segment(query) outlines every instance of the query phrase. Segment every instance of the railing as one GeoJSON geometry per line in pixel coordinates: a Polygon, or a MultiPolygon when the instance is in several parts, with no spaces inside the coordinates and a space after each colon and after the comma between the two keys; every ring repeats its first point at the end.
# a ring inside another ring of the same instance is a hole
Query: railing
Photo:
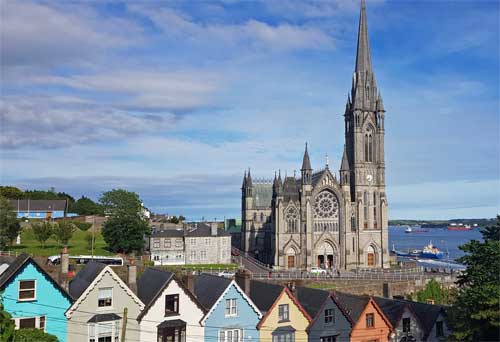
{"type": "Polygon", "coordinates": [[[0,251],[0,255],[3,256],[12,256],[16,257],[20,254],[16,251],[0,251]]]}
{"type": "Polygon", "coordinates": [[[425,278],[427,276],[423,273],[415,274],[402,274],[404,273],[396,274],[372,273],[355,273],[351,272],[336,274],[315,274],[308,272],[270,272],[266,273],[253,273],[253,279],[265,279],[288,280],[304,279],[321,281],[350,280],[366,280],[407,281],[425,278]]]}
{"type": "Polygon", "coordinates": [[[272,268],[268,265],[258,260],[247,252],[241,250],[236,248],[237,247],[232,247],[232,249],[233,251],[238,253],[238,254],[254,264],[259,267],[271,270],[272,268]]]}

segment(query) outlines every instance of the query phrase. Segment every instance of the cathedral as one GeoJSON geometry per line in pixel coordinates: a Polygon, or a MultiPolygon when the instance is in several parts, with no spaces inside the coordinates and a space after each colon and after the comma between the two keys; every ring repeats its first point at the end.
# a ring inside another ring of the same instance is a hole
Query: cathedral
{"type": "Polygon", "coordinates": [[[253,179],[250,170],[244,174],[242,189],[242,217],[241,248],[263,262],[272,265],[276,270],[307,269],[318,267],[334,270],[372,267],[380,268],[389,266],[387,199],[385,191],[384,130],[385,111],[372,66],[366,17],[365,1],[362,0],[359,24],[355,69],[352,80],[352,88],[347,100],[344,114],[345,128],[345,144],[338,175],[326,164],[322,170],[312,170],[307,144],[304,152],[300,176],[282,176],[276,173],[273,180],[268,181],[253,179]]]}

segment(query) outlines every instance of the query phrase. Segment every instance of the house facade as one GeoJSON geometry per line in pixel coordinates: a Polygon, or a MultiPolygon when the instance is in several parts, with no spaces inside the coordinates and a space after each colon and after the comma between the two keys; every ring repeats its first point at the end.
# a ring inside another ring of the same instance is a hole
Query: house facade
{"type": "Polygon", "coordinates": [[[331,293],[317,289],[298,287],[292,292],[301,305],[308,313],[312,319],[311,323],[307,329],[308,335],[308,341],[313,342],[330,342],[349,341],[353,322],[343,307],[331,293]]]}
{"type": "Polygon", "coordinates": [[[259,335],[257,326],[262,316],[261,312],[252,301],[236,283],[235,281],[229,279],[206,274],[202,274],[194,279],[194,293],[207,310],[207,313],[201,322],[205,327],[205,342],[216,340],[220,342],[247,341],[259,341],[259,335]]]}
{"type": "Polygon", "coordinates": [[[151,259],[155,265],[171,265],[194,264],[226,264],[231,263],[231,235],[222,229],[218,229],[217,223],[205,224],[207,223],[195,223],[187,225],[183,228],[167,229],[154,229],[149,239],[149,247],[151,255],[151,259]]]}
{"type": "Polygon", "coordinates": [[[69,292],[75,300],[74,304],[65,312],[68,323],[68,341],[77,342],[119,341],[121,334],[121,329],[126,307],[127,328],[126,339],[132,341],[139,341],[140,335],[140,327],[137,318],[145,306],[142,302],[109,266],[94,262],[89,262],[73,279],[69,285],[69,292]]]}
{"type": "Polygon", "coordinates": [[[284,287],[277,299],[263,317],[257,327],[259,331],[260,341],[284,342],[307,341],[308,339],[307,329],[312,319],[306,311],[295,298],[288,288],[284,287]]]}
{"type": "Polygon", "coordinates": [[[137,319],[140,325],[140,342],[147,342],[154,341],[163,342],[195,342],[204,340],[204,328],[201,323],[205,314],[205,310],[192,293],[180,282],[175,277],[172,273],[152,268],[148,268],[139,279],[137,285],[139,297],[143,300],[146,305],[144,309],[137,319]]]}
{"type": "Polygon", "coordinates": [[[66,321],[65,312],[71,305],[72,299],[68,293],[60,286],[30,257],[24,253],[15,259],[0,277],[0,291],[5,311],[11,315],[15,323],[16,329],[31,328],[36,328],[48,333],[56,336],[60,342],[73,341],[67,338],[67,331],[68,325],[66,321]]]}

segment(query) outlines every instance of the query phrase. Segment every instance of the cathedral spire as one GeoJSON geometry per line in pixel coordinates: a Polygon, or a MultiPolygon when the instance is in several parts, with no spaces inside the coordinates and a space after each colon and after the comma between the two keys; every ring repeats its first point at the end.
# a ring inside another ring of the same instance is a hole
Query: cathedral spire
{"type": "Polygon", "coordinates": [[[312,170],[312,169],[308,152],[308,146],[306,141],[305,149],[302,166],[301,170],[303,171],[306,170],[312,170]]]}
{"type": "Polygon", "coordinates": [[[355,73],[366,72],[371,73],[373,72],[372,68],[370,48],[368,36],[368,30],[366,16],[366,7],[365,0],[361,0],[361,8],[359,25],[356,64],[355,73]]]}
{"type": "Polygon", "coordinates": [[[252,187],[252,180],[250,172],[250,168],[249,167],[246,181],[248,187],[252,187]]]}
{"type": "Polygon", "coordinates": [[[340,170],[343,171],[348,171],[349,169],[349,164],[348,160],[347,153],[346,145],[344,145],[344,150],[341,163],[341,166],[340,170]]]}

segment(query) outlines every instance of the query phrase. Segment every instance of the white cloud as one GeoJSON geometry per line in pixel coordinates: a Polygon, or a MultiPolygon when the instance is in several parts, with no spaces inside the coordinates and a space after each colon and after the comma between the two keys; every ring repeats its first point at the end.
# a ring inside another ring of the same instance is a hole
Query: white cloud
{"type": "Polygon", "coordinates": [[[318,28],[284,23],[273,25],[252,19],[240,24],[209,24],[197,23],[184,13],[168,8],[157,9],[138,5],[130,5],[129,10],[139,13],[147,17],[162,30],[164,35],[170,37],[184,39],[188,42],[199,44],[221,44],[226,47],[233,45],[244,47],[250,46],[257,50],[276,51],[284,51],[308,49],[326,50],[334,47],[334,39],[318,28]]]}

